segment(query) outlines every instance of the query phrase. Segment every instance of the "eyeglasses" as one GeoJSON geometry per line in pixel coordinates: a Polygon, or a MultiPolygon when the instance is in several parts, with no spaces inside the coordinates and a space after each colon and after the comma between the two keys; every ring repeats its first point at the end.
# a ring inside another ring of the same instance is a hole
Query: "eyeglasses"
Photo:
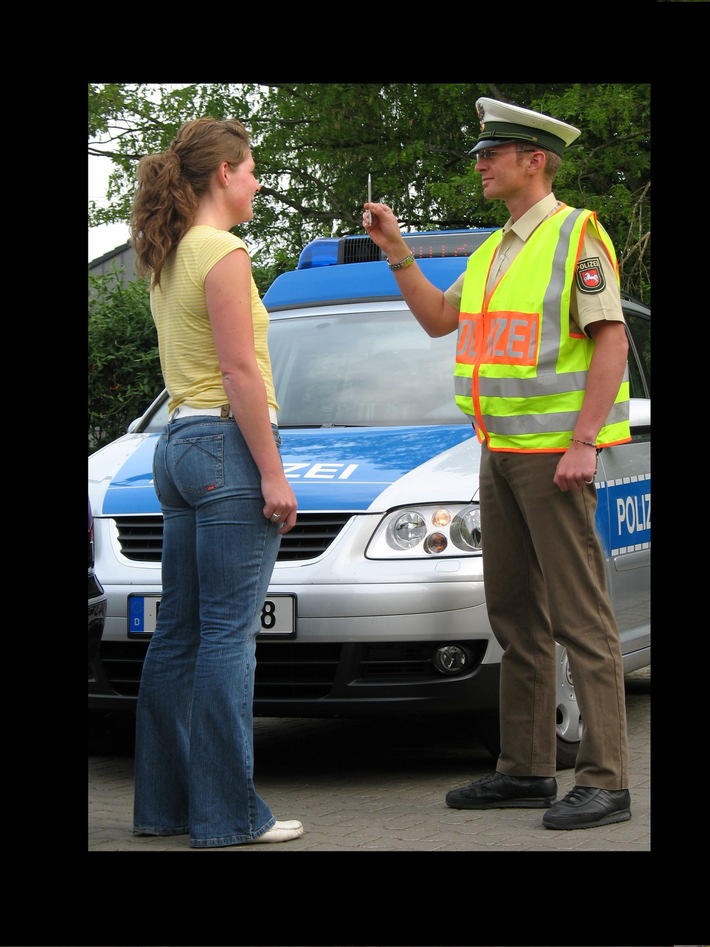
{"type": "Polygon", "coordinates": [[[487,148],[489,149],[483,149],[477,152],[472,157],[477,161],[481,159],[486,160],[490,160],[497,157],[502,154],[513,153],[532,153],[538,149],[521,149],[517,148],[512,151],[503,151],[487,148]]]}

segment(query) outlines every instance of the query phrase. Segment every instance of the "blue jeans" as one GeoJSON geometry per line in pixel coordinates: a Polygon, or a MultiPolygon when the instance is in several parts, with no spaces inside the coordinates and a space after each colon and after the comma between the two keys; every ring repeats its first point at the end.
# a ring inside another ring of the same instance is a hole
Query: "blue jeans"
{"type": "MultiPolygon", "coordinates": [[[[280,543],[279,527],[264,517],[260,474],[235,420],[196,416],[171,421],[159,437],[153,464],[154,482],[163,515],[162,596],[156,626],[142,672],[137,709],[135,760],[134,833],[166,836],[189,833],[191,847],[220,847],[248,842],[271,828],[276,820],[255,789],[253,779],[253,698],[256,641],[262,609],[280,543]]],[[[272,426],[278,447],[282,442],[277,428],[272,426]]]]}

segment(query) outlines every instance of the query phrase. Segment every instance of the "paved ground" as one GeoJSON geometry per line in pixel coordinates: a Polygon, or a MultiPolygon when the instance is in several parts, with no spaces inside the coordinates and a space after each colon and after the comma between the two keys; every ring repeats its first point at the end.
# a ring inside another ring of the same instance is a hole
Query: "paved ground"
{"type": "MultiPolygon", "coordinates": [[[[301,819],[307,831],[299,840],[283,844],[227,847],[220,849],[190,849],[186,836],[167,838],[134,837],[131,833],[133,781],[133,749],[130,734],[106,733],[94,719],[89,748],[89,851],[237,851],[241,852],[388,851],[650,851],[650,667],[627,676],[627,700],[631,764],[632,820],[591,830],[553,831],[541,827],[542,810],[505,810],[467,811],[450,809],[443,804],[446,791],[492,771],[493,762],[466,722],[456,719],[373,721],[260,718],[255,723],[256,785],[278,819],[301,819]]],[[[559,797],[573,787],[573,772],[566,770],[557,773],[559,797]]]]}

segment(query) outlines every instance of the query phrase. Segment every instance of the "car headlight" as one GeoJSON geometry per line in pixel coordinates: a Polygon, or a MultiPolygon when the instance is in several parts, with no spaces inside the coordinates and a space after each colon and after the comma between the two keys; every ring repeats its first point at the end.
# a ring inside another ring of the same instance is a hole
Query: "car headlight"
{"type": "Polygon", "coordinates": [[[481,542],[480,510],[477,503],[470,504],[426,505],[403,508],[388,513],[378,526],[366,550],[366,557],[373,559],[396,558],[447,557],[480,554],[481,542]]]}

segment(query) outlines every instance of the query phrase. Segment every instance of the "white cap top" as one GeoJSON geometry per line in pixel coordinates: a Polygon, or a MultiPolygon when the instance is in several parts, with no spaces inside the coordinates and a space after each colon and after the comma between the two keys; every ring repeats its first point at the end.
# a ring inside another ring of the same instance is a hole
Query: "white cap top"
{"type": "Polygon", "coordinates": [[[581,134],[580,130],[573,126],[544,114],[489,98],[482,97],[477,100],[476,106],[480,123],[480,134],[476,145],[470,153],[474,155],[477,150],[514,140],[519,140],[532,142],[559,155],[581,134]]]}

